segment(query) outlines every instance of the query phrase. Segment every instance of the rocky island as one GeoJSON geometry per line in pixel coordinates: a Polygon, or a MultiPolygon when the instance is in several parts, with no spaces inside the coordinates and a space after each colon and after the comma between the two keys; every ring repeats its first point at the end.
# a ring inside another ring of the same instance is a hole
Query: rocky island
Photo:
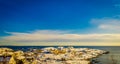
{"type": "Polygon", "coordinates": [[[31,49],[28,51],[17,50],[16,52],[15,50],[8,48],[0,48],[0,64],[92,64],[91,62],[93,61],[90,61],[94,58],[96,58],[102,55],[103,54],[109,53],[107,51],[96,49],[85,48],[81,48],[67,47],[68,48],[60,47],[45,47],[47,48],[37,49],[31,49]]]}

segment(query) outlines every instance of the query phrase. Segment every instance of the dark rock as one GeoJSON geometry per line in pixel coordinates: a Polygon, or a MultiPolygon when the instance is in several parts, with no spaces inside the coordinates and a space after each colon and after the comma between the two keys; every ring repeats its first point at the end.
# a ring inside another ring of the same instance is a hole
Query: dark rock
{"type": "Polygon", "coordinates": [[[107,51],[105,52],[103,53],[105,54],[109,54],[111,52],[107,51]]]}

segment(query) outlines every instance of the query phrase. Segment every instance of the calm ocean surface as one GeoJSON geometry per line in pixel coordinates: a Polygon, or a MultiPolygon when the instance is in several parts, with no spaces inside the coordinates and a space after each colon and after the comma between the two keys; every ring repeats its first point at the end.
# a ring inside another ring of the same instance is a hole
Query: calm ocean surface
{"type": "MultiPolygon", "coordinates": [[[[98,64],[120,64],[120,46],[73,46],[74,48],[94,48],[94,49],[101,49],[101,50],[105,50],[111,52],[109,54],[106,54],[101,56],[99,58],[96,59],[100,62],[98,64]]],[[[37,49],[44,48],[44,47],[49,47],[49,46],[0,46],[0,47],[7,47],[7,48],[11,48],[15,50],[23,50],[23,51],[26,51],[29,50],[30,48],[37,48],[37,49]]],[[[58,47],[58,46],[53,46],[53,47],[58,47]]],[[[67,47],[66,45],[65,47],[67,47]]],[[[51,47],[51,46],[50,46],[51,47]]]]}

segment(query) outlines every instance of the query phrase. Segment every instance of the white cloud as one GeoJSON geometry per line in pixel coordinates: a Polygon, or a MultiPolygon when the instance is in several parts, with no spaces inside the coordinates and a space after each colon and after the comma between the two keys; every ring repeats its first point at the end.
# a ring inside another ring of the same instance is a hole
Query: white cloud
{"type": "Polygon", "coordinates": [[[120,29],[120,26],[116,25],[111,25],[107,24],[109,25],[106,24],[102,24],[98,26],[98,28],[103,29],[114,30],[116,30],[120,29]]]}
{"type": "Polygon", "coordinates": [[[100,19],[92,19],[91,22],[94,26],[95,24],[97,28],[98,29],[104,32],[103,33],[105,32],[103,31],[114,32],[112,33],[116,32],[114,33],[118,32],[119,33],[120,32],[119,28],[120,30],[120,19],[112,18],[104,18],[100,19]]]}
{"type": "Polygon", "coordinates": [[[11,32],[6,32],[12,35],[3,37],[4,42],[5,41],[18,42],[58,42],[56,41],[65,42],[72,42],[70,41],[77,42],[99,42],[97,41],[103,42],[118,41],[120,42],[120,34],[75,34],[67,33],[63,31],[59,31],[49,30],[43,30],[45,31],[41,30],[37,30],[37,31],[27,33],[23,33],[11,32]]]}
{"type": "Polygon", "coordinates": [[[2,39],[0,40],[1,44],[10,44],[14,45],[12,44],[19,45],[68,45],[66,44],[71,45],[120,45],[120,29],[119,31],[120,27],[120,19],[112,18],[102,18],[100,19],[92,19],[91,22],[94,27],[94,30],[93,28],[89,28],[89,30],[84,30],[88,32],[85,34],[80,34],[79,31],[75,30],[74,31],[68,30],[38,30],[27,32],[22,33],[18,32],[5,32],[11,35],[7,36],[1,37],[2,39]],[[92,33],[89,32],[91,31],[92,33]],[[99,33],[100,32],[102,33],[99,33]],[[10,43],[7,43],[8,42],[10,43]],[[58,43],[59,42],[61,43],[58,43]]]}

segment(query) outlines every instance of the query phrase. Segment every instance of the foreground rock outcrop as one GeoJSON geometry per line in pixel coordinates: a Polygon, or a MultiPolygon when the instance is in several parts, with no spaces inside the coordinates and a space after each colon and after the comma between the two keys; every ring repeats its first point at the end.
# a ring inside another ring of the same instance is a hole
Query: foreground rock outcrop
{"type": "Polygon", "coordinates": [[[89,64],[91,63],[91,59],[98,57],[103,54],[107,53],[109,52],[97,49],[82,48],[78,48],[68,47],[69,48],[60,47],[56,48],[52,47],[46,47],[48,48],[36,49],[32,49],[29,51],[23,52],[22,50],[16,51],[15,51],[9,48],[0,48],[0,57],[3,57],[2,61],[3,59],[4,61],[6,57],[10,57],[10,58],[7,64],[89,64]]]}

